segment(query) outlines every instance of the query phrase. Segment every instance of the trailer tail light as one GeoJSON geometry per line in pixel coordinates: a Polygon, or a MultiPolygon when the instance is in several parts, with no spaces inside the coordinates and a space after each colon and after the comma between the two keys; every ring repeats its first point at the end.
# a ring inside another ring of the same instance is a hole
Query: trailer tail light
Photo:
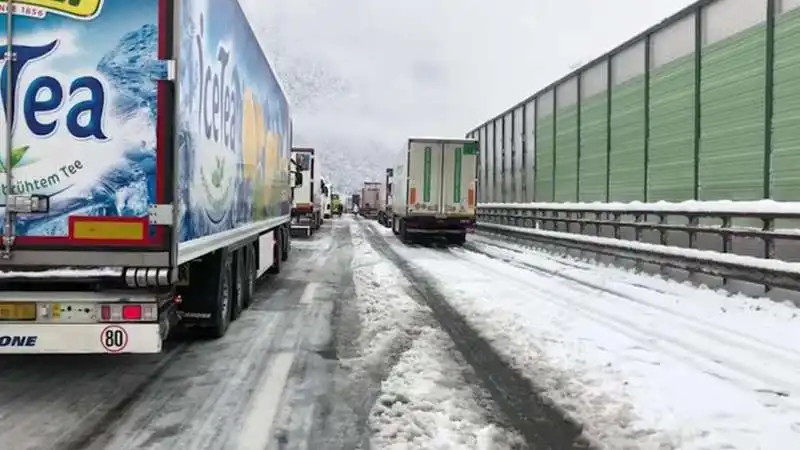
{"type": "Polygon", "coordinates": [[[409,199],[408,204],[412,205],[417,203],[417,197],[416,188],[413,187],[409,189],[409,199]]]}
{"type": "Polygon", "coordinates": [[[143,316],[143,311],[142,305],[122,305],[122,316],[123,320],[127,321],[132,320],[141,320],[143,316]]]}
{"type": "Polygon", "coordinates": [[[467,202],[469,207],[473,207],[475,204],[474,199],[475,201],[474,188],[470,187],[468,190],[468,195],[467,202]]]}
{"type": "Polygon", "coordinates": [[[144,304],[104,304],[100,305],[100,310],[99,319],[104,322],[133,322],[156,321],[158,316],[158,306],[153,303],[146,303],[144,304]]]}

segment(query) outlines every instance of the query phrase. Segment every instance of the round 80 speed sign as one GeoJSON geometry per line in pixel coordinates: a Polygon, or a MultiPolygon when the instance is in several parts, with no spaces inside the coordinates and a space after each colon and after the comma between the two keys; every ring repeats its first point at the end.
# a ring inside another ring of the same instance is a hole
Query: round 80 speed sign
{"type": "Polygon", "coordinates": [[[125,329],[116,325],[109,325],[102,330],[100,338],[101,343],[105,350],[111,353],[118,353],[125,349],[128,343],[128,335],[125,329]]]}

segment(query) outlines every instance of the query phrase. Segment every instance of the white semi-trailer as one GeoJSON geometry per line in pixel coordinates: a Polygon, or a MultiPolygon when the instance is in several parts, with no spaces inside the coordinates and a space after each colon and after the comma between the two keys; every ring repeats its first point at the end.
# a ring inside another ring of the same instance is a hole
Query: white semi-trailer
{"type": "Polygon", "coordinates": [[[302,176],[301,183],[295,188],[291,214],[293,221],[291,227],[293,231],[310,236],[321,227],[322,219],[322,181],[320,165],[314,148],[291,148],[291,157],[296,168],[302,176]]]}
{"type": "Polygon", "coordinates": [[[322,215],[323,219],[327,219],[331,218],[332,214],[331,207],[331,192],[332,186],[326,181],[324,177],[321,177],[321,205],[322,215]]]}
{"type": "Polygon", "coordinates": [[[478,144],[477,140],[458,138],[411,138],[400,153],[394,171],[394,190],[392,211],[394,219],[392,226],[393,232],[404,241],[418,240],[425,237],[443,236],[452,244],[463,244],[466,240],[466,235],[475,230],[478,144]]]}
{"type": "Polygon", "coordinates": [[[359,207],[359,214],[364,217],[370,219],[376,219],[382,207],[381,188],[382,183],[365,181],[362,186],[360,200],[361,198],[361,204],[359,207]]]}
{"type": "Polygon", "coordinates": [[[380,195],[381,201],[377,219],[379,223],[388,228],[392,226],[391,224],[393,219],[392,210],[392,201],[393,177],[394,168],[386,168],[385,178],[380,190],[380,195]]]}
{"type": "Polygon", "coordinates": [[[221,337],[253,299],[256,279],[268,271],[278,273],[289,254],[291,118],[287,99],[237,0],[196,1],[188,0],[90,0],[5,2],[14,19],[0,21],[7,56],[2,67],[4,133],[0,153],[0,192],[2,232],[0,247],[0,353],[159,353],[163,341],[177,325],[205,328],[213,337],[221,337]],[[82,36],[82,45],[60,45],[74,33],[82,36]]]}

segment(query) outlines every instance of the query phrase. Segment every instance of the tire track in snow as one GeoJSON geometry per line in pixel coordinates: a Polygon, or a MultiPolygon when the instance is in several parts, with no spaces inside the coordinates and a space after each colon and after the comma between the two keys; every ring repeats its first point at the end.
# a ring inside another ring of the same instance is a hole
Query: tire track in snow
{"type": "MultiPolygon", "coordinates": [[[[478,264],[482,271],[492,272],[505,281],[545,294],[542,298],[550,298],[550,302],[602,324],[639,342],[643,342],[676,359],[733,384],[740,388],[769,395],[769,402],[777,402],[792,410],[800,411],[800,401],[787,395],[788,393],[800,391],[800,382],[794,377],[779,378],[766,371],[761,367],[754,367],[746,362],[726,361],[714,352],[693,344],[682,336],[667,335],[651,328],[647,328],[631,320],[609,313],[602,308],[593,306],[577,300],[579,296],[575,296],[575,301],[557,300],[566,298],[564,292],[546,288],[534,281],[501,271],[489,264],[481,264],[479,259],[471,257],[469,262],[464,261],[464,255],[453,254],[453,263],[462,265],[466,268],[478,264]]],[[[587,290],[581,294],[601,292],[596,289],[587,290]]],[[[738,351],[739,347],[728,347],[734,353],[738,351]]],[[[552,277],[550,273],[542,272],[546,277],[552,277]]]]}
{"type": "MultiPolygon", "coordinates": [[[[547,276],[553,276],[619,297],[647,308],[661,312],[680,320],[684,326],[691,329],[694,333],[706,335],[712,337],[717,341],[726,345],[762,358],[766,356],[771,360],[782,363],[790,362],[795,365],[800,366],[800,351],[795,349],[768,342],[754,336],[743,336],[741,330],[735,331],[684,313],[643,300],[639,297],[605,285],[591,281],[556,270],[549,269],[529,262],[505,257],[485,248],[469,243],[464,250],[511,264],[517,267],[534,271],[547,276]]],[[[666,298],[675,297],[674,294],[644,286],[620,281],[636,291],[649,291],[648,295],[666,298]]],[[[562,264],[554,259],[553,263],[562,264]]],[[[455,254],[460,255],[456,250],[455,254]]]]}
{"type": "MultiPolygon", "coordinates": [[[[468,325],[466,320],[435,287],[434,280],[419,271],[393,250],[387,241],[369,226],[365,226],[368,240],[374,248],[395,264],[412,283],[417,297],[430,307],[438,323],[454,342],[456,347],[481,380],[483,385],[517,431],[523,436],[530,447],[539,450],[549,449],[560,450],[592,448],[583,437],[581,425],[568,418],[558,407],[541,395],[539,390],[526,378],[495,352],[490,343],[468,325]]],[[[439,252],[441,256],[446,258],[448,254],[439,252]]]]}

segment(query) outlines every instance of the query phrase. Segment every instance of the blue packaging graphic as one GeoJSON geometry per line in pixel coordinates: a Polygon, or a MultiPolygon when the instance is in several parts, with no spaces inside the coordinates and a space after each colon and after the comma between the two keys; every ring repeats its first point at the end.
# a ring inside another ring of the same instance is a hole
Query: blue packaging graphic
{"type": "Polygon", "coordinates": [[[182,242],[249,224],[283,216],[289,212],[288,160],[290,153],[290,123],[288,105],[280,85],[236,0],[199,0],[181,2],[180,62],[178,72],[179,100],[179,189],[182,242]]]}
{"type": "MultiPolygon", "coordinates": [[[[96,0],[79,2],[76,8],[68,2],[32,0],[13,2],[12,71],[4,61],[2,72],[3,125],[0,130],[0,142],[5,143],[9,122],[12,135],[11,168],[0,163],[0,195],[4,204],[6,193],[50,195],[50,214],[18,215],[14,234],[23,238],[61,238],[69,236],[69,216],[145,217],[149,204],[155,202],[156,165],[156,81],[158,0],[127,2],[123,0],[96,0]],[[10,169],[14,182],[7,187],[4,176],[10,169]],[[11,76],[12,92],[6,89],[6,78],[11,76]]],[[[0,32],[5,39],[0,45],[8,46],[9,31],[3,17],[0,32]]],[[[8,5],[2,2],[0,12],[8,14],[8,5]]]]}
{"type": "MultiPolygon", "coordinates": [[[[4,63],[1,84],[4,126],[0,130],[0,144],[4,143],[8,127],[12,130],[11,168],[0,162],[0,202],[7,193],[50,195],[50,213],[17,215],[14,232],[20,239],[59,241],[72,239],[71,218],[146,219],[149,205],[158,203],[157,185],[173,186],[160,167],[156,131],[163,113],[174,121],[175,166],[175,206],[180,210],[177,237],[182,242],[283,216],[289,213],[288,159],[291,145],[289,108],[283,92],[237,0],[175,0],[178,26],[172,30],[178,48],[175,109],[171,111],[158,104],[158,80],[164,73],[158,59],[160,5],[167,0],[85,0],[73,3],[54,0],[16,0],[13,5],[12,45],[15,58],[10,71],[4,63]],[[14,183],[6,187],[5,172],[10,169],[14,183]],[[5,80],[12,77],[13,90],[6,93],[5,80]]],[[[8,29],[2,19],[0,33],[7,38],[0,45],[8,46],[8,29]]],[[[8,4],[0,1],[0,15],[8,14],[8,4]]]]}

